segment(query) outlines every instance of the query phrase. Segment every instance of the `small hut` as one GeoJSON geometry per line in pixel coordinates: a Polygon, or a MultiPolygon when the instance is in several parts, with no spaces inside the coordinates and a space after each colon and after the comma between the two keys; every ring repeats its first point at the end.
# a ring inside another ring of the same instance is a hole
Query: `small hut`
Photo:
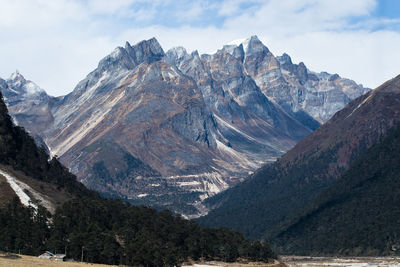
{"type": "Polygon", "coordinates": [[[49,251],[47,251],[44,253],[37,257],[39,257],[40,258],[52,260],[59,261],[65,261],[66,257],[66,255],[64,254],[55,254],[49,251]]]}

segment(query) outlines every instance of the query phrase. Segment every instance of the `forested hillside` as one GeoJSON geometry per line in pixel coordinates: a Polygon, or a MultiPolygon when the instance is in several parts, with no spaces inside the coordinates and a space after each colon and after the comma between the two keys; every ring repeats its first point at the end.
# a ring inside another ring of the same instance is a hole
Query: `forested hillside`
{"type": "Polygon", "coordinates": [[[400,249],[400,126],[390,132],[382,141],[371,148],[357,160],[339,180],[321,192],[316,199],[304,208],[288,226],[284,227],[274,239],[274,244],[280,252],[302,254],[337,254],[364,255],[393,254],[400,249]]]}
{"type": "Polygon", "coordinates": [[[0,92],[0,164],[11,166],[13,169],[24,172],[27,175],[35,179],[46,182],[55,184],[70,193],[78,196],[91,195],[93,196],[97,194],[85,188],[83,184],[77,182],[75,176],[68,171],[56,158],[49,159],[45,149],[43,147],[39,148],[37,147],[33,138],[22,128],[18,126],[14,126],[8,113],[7,107],[0,92]]]}
{"type": "Polygon", "coordinates": [[[196,260],[205,259],[228,261],[235,261],[238,257],[254,261],[267,261],[275,256],[267,244],[244,239],[242,235],[227,229],[212,229],[201,227],[195,222],[186,220],[167,211],[158,212],[153,209],[144,207],[136,207],[118,200],[108,200],[100,198],[78,198],[63,205],[52,218],[52,222],[49,227],[48,220],[50,215],[45,209],[41,209],[36,213],[31,209],[23,208],[17,198],[0,211],[0,251],[20,252],[24,254],[37,255],[46,250],[62,253],[66,252],[69,257],[80,261],[83,249],[84,261],[97,263],[157,266],[171,266],[178,265],[184,261],[190,259],[196,260]]]}
{"type": "Polygon", "coordinates": [[[215,260],[233,261],[239,258],[251,260],[266,261],[275,256],[268,244],[245,239],[241,234],[227,229],[209,229],[165,211],[160,212],[146,207],[136,207],[121,201],[101,198],[98,194],[87,189],[55,159],[49,161],[44,149],[38,149],[33,140],[22,128],[13,126],[0,93],[0,160],[3,165],[25,173],[35,179],[57,185],[62,190],[69,191],[72,199],[64,204],[52,215],[42,206],[37,209],[24,207],[16,197],[0,210],[0,251],[37,255],[46,250],[62,253],[66,252],[68,257],[80,260],[83,252],[83,260],[97,263],[152,266],[172,266],[179,265],[186,260],[210,259],[215,260]]]}

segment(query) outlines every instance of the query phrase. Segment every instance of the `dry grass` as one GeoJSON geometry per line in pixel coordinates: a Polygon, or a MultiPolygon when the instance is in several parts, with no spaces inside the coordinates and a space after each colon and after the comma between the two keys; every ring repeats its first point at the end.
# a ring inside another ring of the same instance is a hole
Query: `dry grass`
{"type": "Polygon", "coordinates": [[[24,267],[38,266],[49,267],[91,267],[89,266],[98,267],[109,267],[113,265],[93,264],[89,263],[67,262],[61,262],[53,261],[46,259],[40,259],[36,257],[31,256],[19,255],[6,256],[5,254],[0,253],[0,266],[24,267]]]}
{"type": "MultiPolygon", "coordinates": [[[[7,255],[0,252],[0,266],[25,267],[37,266],[46,267],[113,267],[111,266],[118,267],[115,265],[108,265],[87,263],[73,262],[63,262],[53,261],[46,259],[41,259],[37,257],[15,254],[7,255]]],[[[268,264],[264,263],[250,263],[246,264],[232,263],[213,262],[199,263],[194,263],[191,265],[185,265],[183,266],[200,267],[282,267],[287,266],[280,262],[276,261],[268,264]]]]}

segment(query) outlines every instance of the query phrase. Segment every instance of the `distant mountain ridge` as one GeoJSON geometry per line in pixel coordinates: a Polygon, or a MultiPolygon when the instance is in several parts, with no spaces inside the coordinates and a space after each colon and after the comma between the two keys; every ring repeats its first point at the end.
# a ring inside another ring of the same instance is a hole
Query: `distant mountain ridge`
{"type": "MultiPolygon", "coordinates": [[[[173,48],[165,53],[155,38],[140,42],[133,46],[127,42],[125,47],[119,47],[100,61],[98,67],[79,83],[71,93],[63,97],[44,99],[24,110],[10,110],[16,121],[43,140],[53,155],[57,155],[84,184],[91,188],[104,193],[128,198],[135,202],[170,208],[181,213],[194,216],[207,212],[201,201],[234,185],[262,165],[273,161],[309,134],[352,99],[364,93],[368,90],[350,80],[325,73],[318,74],[308,70],[303,63],[293,64],[289,56],[275,57],[254,35],[241,44],[225,46],[212,55],[199,55],[196,50],[190,54],[183,48],[173,48]]],[[[8,81],[2,86],[2,91],[13,89],[8,81]]]]}

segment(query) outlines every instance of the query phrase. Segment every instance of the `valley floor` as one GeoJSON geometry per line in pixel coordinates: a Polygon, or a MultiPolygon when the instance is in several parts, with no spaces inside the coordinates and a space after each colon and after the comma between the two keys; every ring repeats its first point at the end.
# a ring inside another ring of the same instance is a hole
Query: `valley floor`
{"type": "MultiPolygon", "coordinates": [[[[15,254],[7,254],[0,252],[0,267],[4,266],[23,267],[33,267],[37,266],[46,267],[87,267],[91,266],[96,267],[118,267],[114,265],[108,265],[88,263],[76,262],[65,262],[53,261],[46,259],[41,259],[37,257],[15,254]]],[[[284,267],[285,265],[277,261],[273,263],[251,263],[247,264],[218,262],[212,261],[214,262],[194,263],[191,265],[184,265],[181,267],[284,267]]]]}
{"type": "MultiPolygon", "coordinates": [[[[400,267],[400,257],[321,257],[290,256],[281,256],[280,259],[281,262],[277,261],[273,263],[251,263],[247,264],[235,263],[213,262],[195,263],[192,265],[183,265],[183,267],[285,267],[283,266],[292,267],[304,267],[308,266],[317,267],[400,267]]],[[[107,265],[76,262],[58,262],[45,259],[39,259],[38,257],[21,255],[14,254],[8,255],[0,252],[0,266],[27,267],[35,266],[52,267],[84,267],[88,266],[99,267],[111,267],[115,265],[107,265]]]]}
{"type": "Polygon", "coordinates": [[[65,262],[53,261],[46,259],[41,259],[37,257],[31,256],[19,255],[13,254],[7,255],[3,253],[0,253],[0,266],[24,267],[32,267],[36,266],[47,267],[90,267],[88,266],[97,267],[112,267],[112,265],[107,265],[87,263],[75,262],[65,262]]]}
{"type": "Polygon", "coordinates": [[[280,259],[283,262],[289,267],[301,267],[306,266],[321,267],[330,267],[328,266],[337,267],[335,266],[342,267],[395,267],[400,266],[400,257],[316,257],[294,256],[281,256],[280,259]]]}

